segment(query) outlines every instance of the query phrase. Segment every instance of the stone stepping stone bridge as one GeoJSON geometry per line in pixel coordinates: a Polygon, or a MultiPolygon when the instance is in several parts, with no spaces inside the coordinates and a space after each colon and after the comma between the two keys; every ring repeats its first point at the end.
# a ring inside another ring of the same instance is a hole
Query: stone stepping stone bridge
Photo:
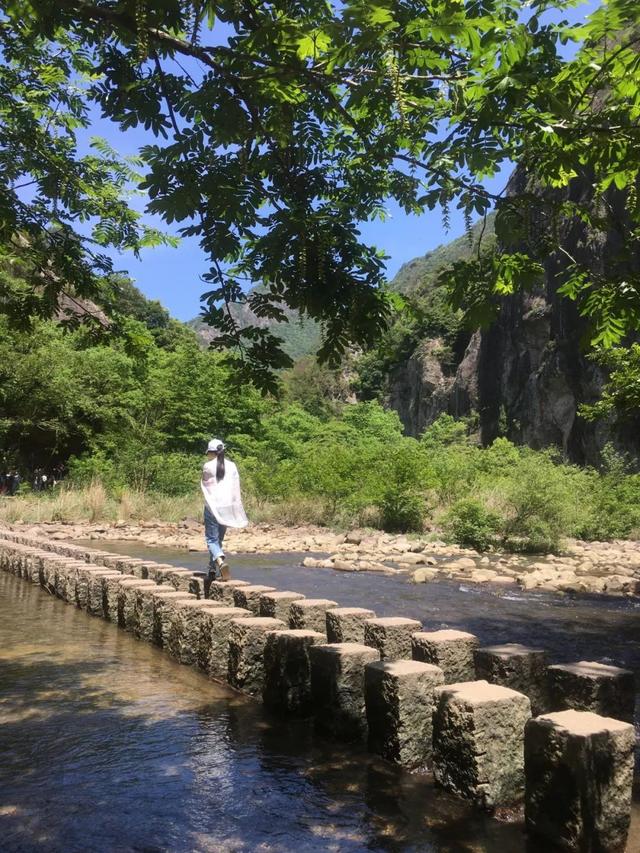
{"type": "Polygon", "coordinates": [[[630,822],[635,740],[633,721],[635,686],[632,672],[590,661],[549,665],[545,651],[516,644],[482,647],[474,635],[460,631],[425,631],[419,622],[399,616],[378,618],[373,611],[323,599],[308,599],[301,594],[237,580],[208,582],[204,574],[169,565],[0,529],[0,568],[48,591],[62,600],[164,649],[171,657],[261,701],[278,714],[314,718],[317,730],[332,739],[365,741],[376,754],[409,770],[429,768],[438,785],[488,810],[524,803],[527,832],[554,848],[605,853],[624,850],[630,822]]]}

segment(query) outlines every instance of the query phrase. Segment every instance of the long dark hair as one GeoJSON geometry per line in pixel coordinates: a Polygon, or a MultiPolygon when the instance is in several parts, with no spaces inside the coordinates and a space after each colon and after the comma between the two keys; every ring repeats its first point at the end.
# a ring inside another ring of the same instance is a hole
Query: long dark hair
{"type": "Polygon", "coordinates": [[[217,452],[216,480],[219,481],[224,479],[225,473],[225,460],[224,449],[217,452]]]}

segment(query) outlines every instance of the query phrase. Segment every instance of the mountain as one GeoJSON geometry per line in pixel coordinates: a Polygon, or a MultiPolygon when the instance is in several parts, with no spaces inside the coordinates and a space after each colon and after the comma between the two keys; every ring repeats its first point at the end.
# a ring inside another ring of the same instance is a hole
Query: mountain
{"type": "MultiPolygon", "coordinates": [[[[489,248],[495,240],[494,225],[494,215],[490,213],[484,225],[481,220],[473,226],[470,233],[439,246],[434,250],[403,265],[389,284],[390,289],[405,294],[411,293],[434,282],[439,272],[450,263],[467,257],[477,249],[478,240],[482,233],[482,246],[489,248]]],[[[302,318],[295,312],[285,309],[289,321],[285,323],[277,323],[263,318],[259,318],[245,305],[240,306],[232,305],[231,310],[235,320],[241,325],[255,325],[269,329],[283,340],[284,350],[294,361],[317,352],[321,342],[320,324],[307,318],[302,318]]],[[[200,318],[196,317],[187,323],[194,330],[202,342],[207,346],[214,338],[217,332],[200,318]]]]}
{"type": "MultiPolygon", "coordinates": [[[[259,318],[246,306],[232,305],[231,310],[234,318],[240,326],[253,325],[264,328],[268,328],[283,341],[283,349],[294,361],[316,352],[320,346],[321,340],[320,328],[319,324],[308,318],[303,318],[296,312],[285,309],[285,313],[289,319],[286,323],[277,323],[264,318],[259,318]]],[[[216,336],[216,330],[197,317],[188,322],[188,326],[193,329],[203,344],[208,345],[216,336]]]]}
{"type": "Polygon", "coordinates": [[[404,264],[389,284],[390,289],[403,294],[412,294],[416,289],[434,284],[437,276],[443,268],[457,261],[469,258],[472,253],[477,250],[478,242],[482,236],[482,248],[490,249],[495,243],[495,232],[494,228],[495,214],[491,213],[487,217],[486,222],[478,221],[472,227],[470,233],[440,245],[433,250],[404,264]]]}
{"type": "MultiPolygon", "coordinates": [[[[579,417],[579,405],[599,399],[608,374],[589,357],[582,344],[587,325],[576,304],[557,293],[567,276],[568,260],[564,253],[555,250],[545,259],[543,279],[538,287],[500,299],[499,316],[490,327],[473,332],[453,357],[442,335],[413,335],[401,357],[387,367],[384,387],[386,404],[397,411],[408,434],[417,436],[443,412],[458,417],[477,415],[482,444],[489,444],[499,435],[533,448],[558,447],[566,459],[579,464],[599,464],[604,447],[611,442],[617,450],[636,458],[640,457],[640,418],[625,422],[588,422],[579,417]]],[[[578,218],[568,218],[559,222],[554,237],[572,255],[602,275],[617,260],[622,240],[613,224],[608,230],[592,234],[578,218]]],[[[459,239],[405,265],[399,274],[398,289],[421,291],[421,295],[438,295],[434,285],[434,258],[466,250],[459,239]]],[[[593,204],[593,187],[587,180],[575,181],[570,186],[571,198],[593,204]]],[[[515,170],[506,193],[537,190],[520,168],[515,170]]],[[[618,214],[618,222],[624,222],[624,202],[618,191],[610,190],[606,201],[618,214]]],[[[640,268],[640,257],[627,261],[635,269],[640,268]]]]}

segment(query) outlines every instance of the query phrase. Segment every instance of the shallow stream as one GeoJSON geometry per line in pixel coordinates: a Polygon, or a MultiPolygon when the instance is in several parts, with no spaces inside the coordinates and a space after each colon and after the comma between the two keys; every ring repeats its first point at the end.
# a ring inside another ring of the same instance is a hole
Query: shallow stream
{"type": "MultiPolygon", "coordinates": [[[[434,788],[428,777],[406,773],[354,748],[341,747],[314,736],[311,723],[276,720],[265,713],[261,705],[212,682],[106,622],[92,618],[12,576],[0,573],[0,848],[3,853],[141,851],[145,853],[201,851],[423,851],[427,853],[541,853],[546,848],[526,844],[520,822],[505,823],[484,816],[461,801],[434,788]]],[[[616,662],[640,671],[640,607],[630,600],[570,600],[547,596],[497,594],[444,582],[415,586],[403,578],[299,568],[297,555],[235,558],[234,576],[313,596],[333,598],[341,604],[369,606],[379,614],[415,616],[431,629],[443,626],[467,628],[487,642],[516,641],[547,647],[553,660],[595,659],[616,662]]],[[[110,541],[99,547],[201,569],[203,556],[110,541]]],[[[629,852],[640,850],[640,806],[636,804],[629,852]]]]}

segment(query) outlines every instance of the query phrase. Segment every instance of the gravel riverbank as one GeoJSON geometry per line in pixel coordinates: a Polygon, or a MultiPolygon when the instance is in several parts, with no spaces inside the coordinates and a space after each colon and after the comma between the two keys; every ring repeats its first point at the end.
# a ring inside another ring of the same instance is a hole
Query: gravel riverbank
{"type": "MultiPolygon", "coordinates": [[[[344,572],[361,571],[410,574],[415,582],[424,583],[440,578],[453,578],[476,584],[487,584],[562,593],[582,593],[624,596],[640,594],[640,543],[632,541],[595,542],[567,540],[561,555],[537,556],[494,552],[483,554],[426,537],[394,535],[374,530],[353,530],[345,534],[319,527],[288,527],[258,523],[243,530],[229,530],[226,541],[228,553],[259,553],[306,552],[301,565],[310,568],[330,568],[344,572]]],[[[68,523],[12,524],[12,528],[57,539],[126,540],[202,553],[204,562],[205,548],[201,523],[194,519],[187,519],[176,524],[161,522],[117,522],[112,524],[68,523]]]]}

